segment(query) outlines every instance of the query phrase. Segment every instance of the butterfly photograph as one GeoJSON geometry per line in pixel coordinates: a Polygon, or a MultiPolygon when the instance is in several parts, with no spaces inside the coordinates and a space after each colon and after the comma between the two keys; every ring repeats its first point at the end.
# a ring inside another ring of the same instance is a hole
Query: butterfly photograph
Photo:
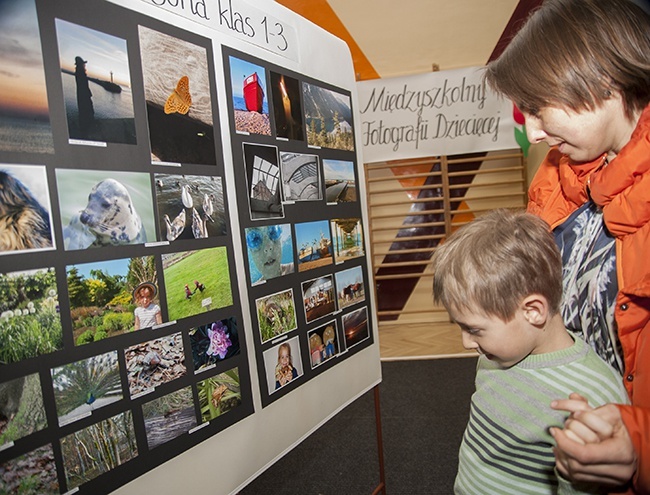
{"type": "Polygon", "coordinates": [[[143,26],[139,26],[138,31],[139,36],[152,163],[157,164],[200,164],[211,165],[216,164],[216,156],[212,90],[207,48],[143,26]]]}

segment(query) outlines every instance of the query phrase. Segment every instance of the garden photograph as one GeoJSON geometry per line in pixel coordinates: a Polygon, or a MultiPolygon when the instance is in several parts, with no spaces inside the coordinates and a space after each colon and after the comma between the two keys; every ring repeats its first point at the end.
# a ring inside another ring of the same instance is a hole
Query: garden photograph
{"type": "Polygon", "coordinates": [[[62,326],[59,314],[59,306],[56,282],[55,268],[44,268],[35,270],[12,272],[0,274],[0,362],[9,364],[57,351],[63,348],[62,326]]]}
{"type": "Polygon", "coordinates": [[[214,321],[205,325],[201,325],[189,331],[193,359],[194,371],[197,372],[203,371],[215,366],[219,362],[225,360],[240,353],[240,349],[236,318],[232,317],[231,318],[214,321]]]}
{"type": "Polygon", "coordinates": [[[142,284],[148,283],[152,292],[150,303],[155,305],[158,301],[156,295],[158,283],[154,256],[139,257],[104,261],[66,266],[68,292],[75,345],[83,345],[136,330],[135,312],[137,307],[133,292],[142,284]]]}
{"type": "Polygon", "coordinates": [[[256,300],[256,308],[261,341],[263,343],[297,328],[297,322],[294,298],[292,288],[287,290],[269,295],[256,300]]]}
{"type": "Polygon", "coordinates": [[[39,374],[35,373],[0,383],[0,449],[4,446],[29,435],[46,427],[47,423],[39,374]]]}

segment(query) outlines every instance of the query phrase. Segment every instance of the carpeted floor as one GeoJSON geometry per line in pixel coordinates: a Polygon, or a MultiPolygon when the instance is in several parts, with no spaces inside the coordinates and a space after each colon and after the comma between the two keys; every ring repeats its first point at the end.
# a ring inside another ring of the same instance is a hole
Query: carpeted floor
{"type": "MultiPolygon", "coordinates": [[[[464,358],[383,362],[380,395],[387,495],[452,494],[457,465],[457,454],[469,413],[469,401],[474,389],[476,358],[464,358]]],[[[370,391],[359,398],[325,424],[241,491],[239,495],[370,495],[379,483],[379,473],[375,419],[374,392],[370,391]]]]}

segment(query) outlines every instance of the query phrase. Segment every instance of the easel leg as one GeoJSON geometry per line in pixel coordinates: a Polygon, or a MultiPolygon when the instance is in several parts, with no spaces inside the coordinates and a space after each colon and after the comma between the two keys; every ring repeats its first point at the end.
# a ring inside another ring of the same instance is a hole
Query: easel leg
{"type": "Polygon", "coordinates": [[[375,416],[376,418],[376,425],[378,449],[378,455],[380,478],[380,482],[371,495],[381,494],[386,495],[385,472],[384,466],[383,447],[380,406],[379,384],[374,387],[375,416]]]}

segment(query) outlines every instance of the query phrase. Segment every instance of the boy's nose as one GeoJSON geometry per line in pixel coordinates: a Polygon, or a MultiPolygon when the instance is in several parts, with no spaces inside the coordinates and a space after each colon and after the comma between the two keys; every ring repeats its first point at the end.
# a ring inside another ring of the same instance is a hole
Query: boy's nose
{"type": "Polygon", "coordinates": [[[478,344],[474,341],[473,337],[467,332],[462,332],[462,344],[465,349],[470,350],[474,350],[478,348],[478,344]]]}

